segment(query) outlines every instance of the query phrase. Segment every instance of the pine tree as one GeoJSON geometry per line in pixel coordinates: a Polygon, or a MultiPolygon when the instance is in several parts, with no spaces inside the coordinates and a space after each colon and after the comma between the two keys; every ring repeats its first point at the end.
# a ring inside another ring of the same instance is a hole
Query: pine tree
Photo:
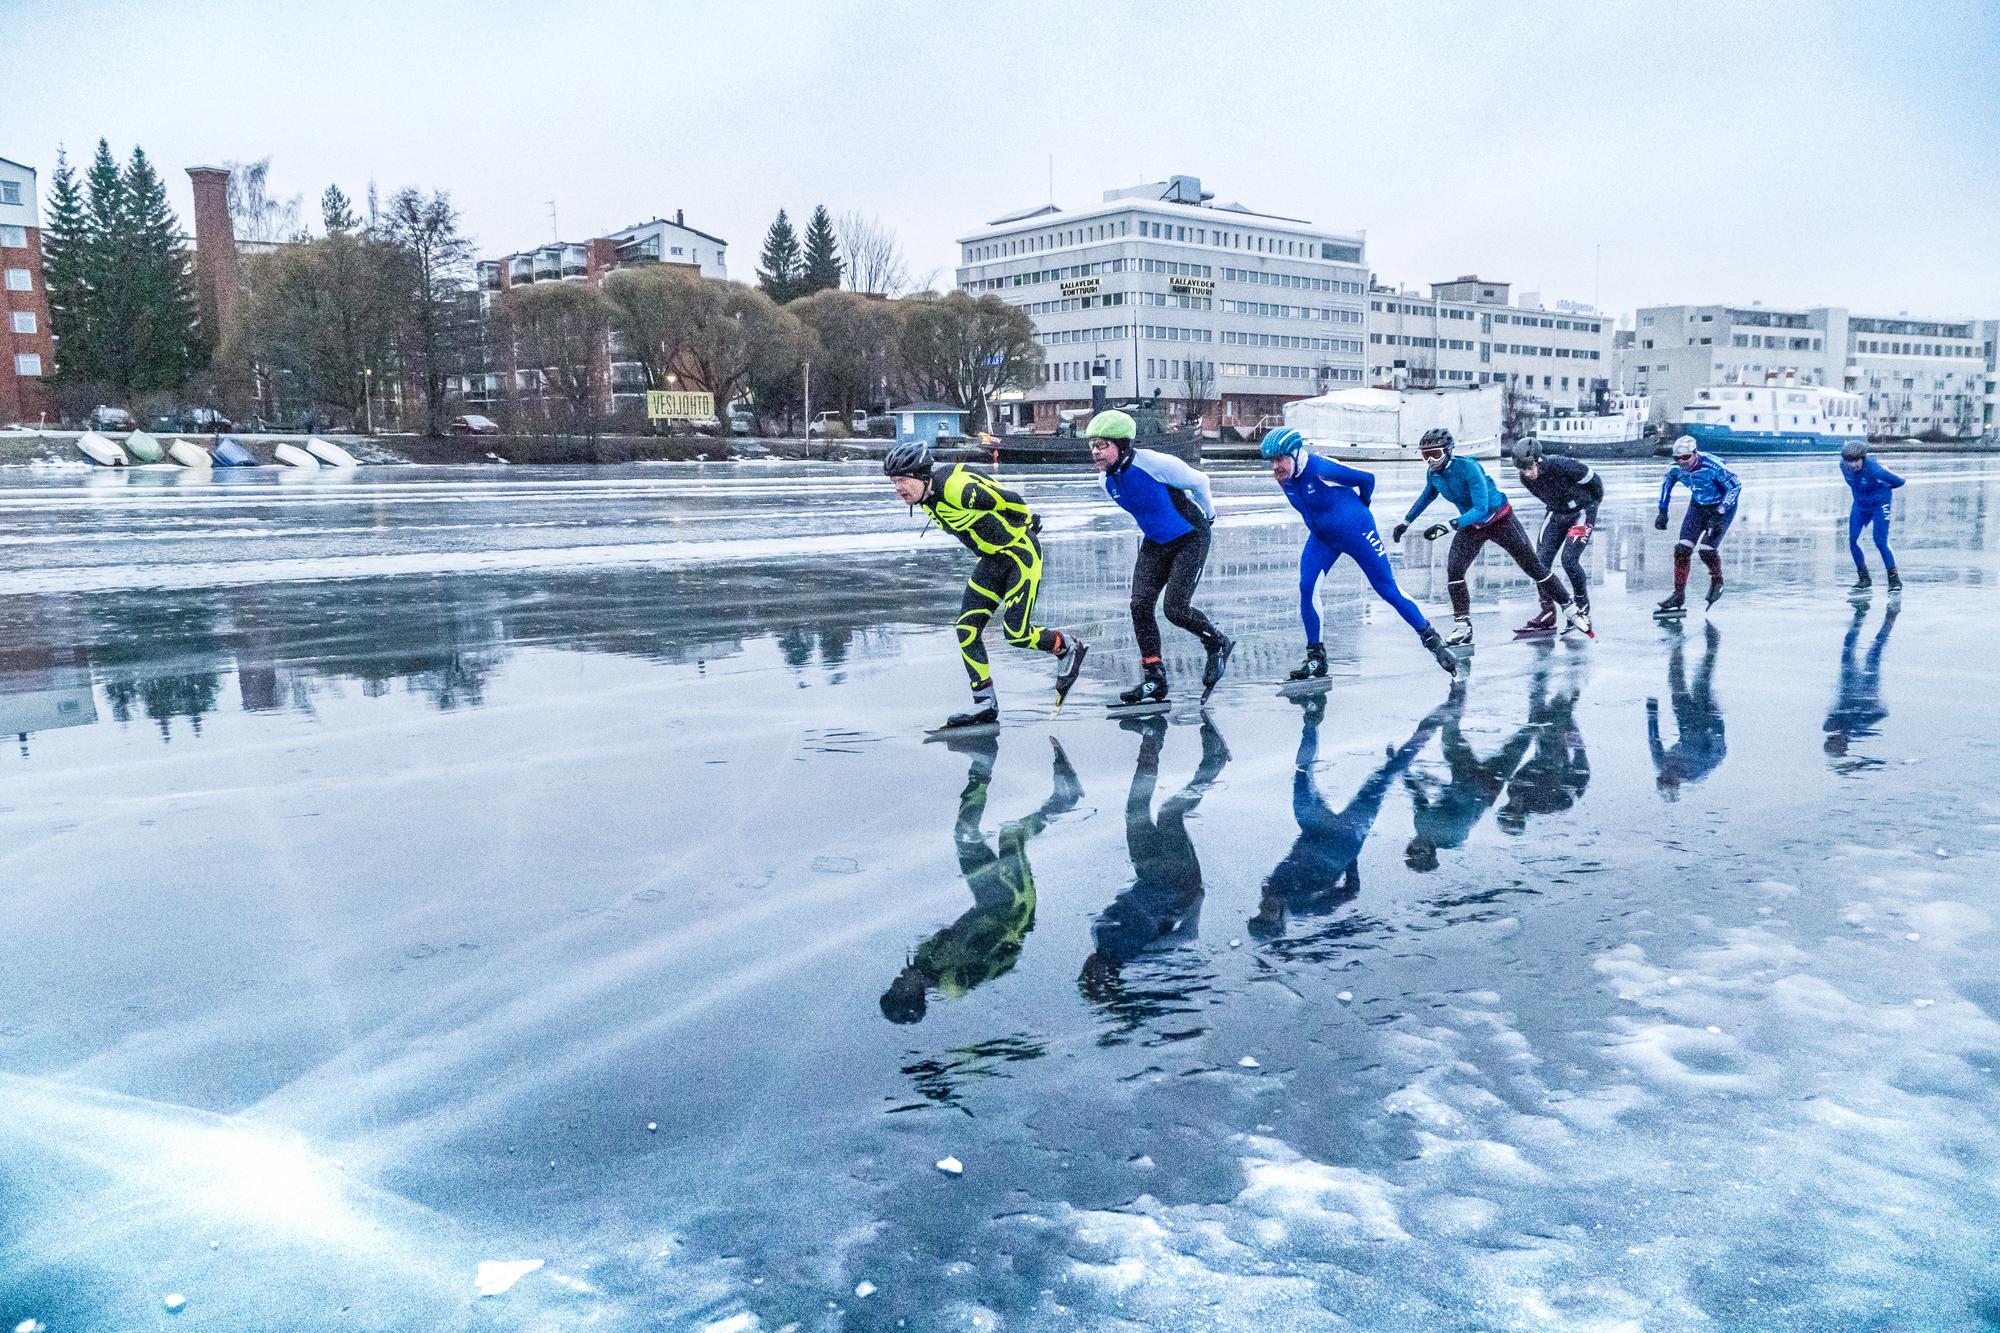
{"type": "Polygon", "coordinates": [[[125,234],[122,249],[128,258],[131,329],[130,379],[115,382],[128,391],[177,391],[206,360],[201,342],[219,343],[222,330],[197,330],[197,309],[179,222],[167,203],[165,187],[141,149],[135,146],[124,174],[125,234]]]}
{"type": "Polygon", "coordinates": [[[782,305],[800,294],[801,259],[798,239],[785,211],[781,208],[767,233],[758,271],[758,286],[772,300],[782,305]]]}
{"type": "Polygon", "coordinates": [[[321,197],[322,223],[328,236],[348,234],[360,229],[360,221],[353,211],[350,199],[335,185],[329,185],[321,197]]]}
{"type": "Polygon", "coordinates": [[[88,321],[91,302],[88,217],[83,193],[61,147],[51,182],[47,223],[43,230],[44,279],[52,332],[56,340],[54,378],[58,383],[75,384],[96,378],[88,321]]]}
{"type": "Polygon", "coordinates": [[[839,257],[839,249],[830,218],[823,204],[814,209],[805,234],[802,263],[798,292],[801,296],[820,291],[839,289],[841,282],[843,265],[839,257]]]}

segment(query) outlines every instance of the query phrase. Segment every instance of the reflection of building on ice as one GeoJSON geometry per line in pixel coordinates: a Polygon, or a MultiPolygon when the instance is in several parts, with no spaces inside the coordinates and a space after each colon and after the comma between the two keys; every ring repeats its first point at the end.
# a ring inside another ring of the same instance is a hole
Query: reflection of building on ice
{"type": "Polygon", "coordinates": [[[24,630],[12,643],[0,642],[0,734],[17,735],[23,757],[27,756],[29,735],[42,731],[93,724],[98,718],[88,662],[78,646],[54,652],[48,644],[76,645],[82,637],[75,626],[58,627],[50,622],[53,603],[38,598],[24,630]]]}

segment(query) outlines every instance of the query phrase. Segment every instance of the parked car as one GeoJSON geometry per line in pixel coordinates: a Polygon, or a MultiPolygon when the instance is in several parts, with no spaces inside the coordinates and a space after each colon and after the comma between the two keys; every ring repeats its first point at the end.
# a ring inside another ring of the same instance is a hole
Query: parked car
{"type": "Polygon", "coordinates": [[[488,417],[476,414],[465,414],[453,419],[450,429],[453,434],[486,435],[496,435],[500,433],[499,425],[488,417]]]}
{"type": "Polygon", "coordinates": [[[88,415],[87,424],[92,429],[101,431],[108,430],[130,431],[136,427],[135,420],[129,411],[104,405],[99,405],[88,415]]]}
{"type": "Polygon", "coordinates": [[[733,435],[753,435],[755,427],[754,419],[748,411],[732,411],[729,416],[730,429],[733,435]]]}
{"type": "Polygon", "coordinates": [[[826,434],[829,426],[838,425],[846,428],[847,422],[842,413],[835,411],[818,412],[808,427],[808,434],[826,434]]]}

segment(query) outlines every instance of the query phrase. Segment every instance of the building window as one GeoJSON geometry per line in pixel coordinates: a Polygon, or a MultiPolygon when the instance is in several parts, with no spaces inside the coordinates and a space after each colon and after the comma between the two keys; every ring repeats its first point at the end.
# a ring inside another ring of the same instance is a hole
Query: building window
{"type": "Polygon", "coordinates": [[[42,373],[41,357],[37,354],[17,354],[14,359],[14,368],[16,376],[22,378],[39,378],[42,373]]]}
{"type": "Polygon", "coordinates": [[[22,202],[22,192],[20,183],[12,181],[0,182],[0,204],[19,206],[22,202]]]}
{"type": "Polygon", "coordinates": [[[25,228],[11,225],[0,225],[0,248],[27,249],[27,238],[25,228]]]}
{"type": "Polygon", "coordinates": [[[37,322],[36,313],[29,311],[12,312],[11,319],[12,331],[17,334],[31,335],[37,333],[37,322]]]}
{"type": "Polygon", "coordinates": [[[31,272],[26,269],[17,269],[11,268],[6,270],[5,281],[5,288],[10,291],[25,292],[33,290],[31,272]]]}

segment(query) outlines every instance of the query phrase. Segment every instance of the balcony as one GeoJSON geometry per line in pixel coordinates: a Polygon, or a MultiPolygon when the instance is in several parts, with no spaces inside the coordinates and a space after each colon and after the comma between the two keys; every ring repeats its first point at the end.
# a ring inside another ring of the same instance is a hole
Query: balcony
{"type": "Polygon", "coordinates": [[[564,278],[588,276],[588,259],[586,247],[578,245],[565,245],[561,252],[561,273],[564,278]]]}
{"type": "Polygon", "coordinates": [[[508,262],[508,279],[510,285],[520,285],[532,283],[535,279],[534,260],[532,256],[523,255],[511,258],[508,262]]]}
{"type": "Polygon", "coordinates": [[[481,261],[476,265],[477,287],[483,291],[499,291],[502,287],[502,261],[481,261]]]}

